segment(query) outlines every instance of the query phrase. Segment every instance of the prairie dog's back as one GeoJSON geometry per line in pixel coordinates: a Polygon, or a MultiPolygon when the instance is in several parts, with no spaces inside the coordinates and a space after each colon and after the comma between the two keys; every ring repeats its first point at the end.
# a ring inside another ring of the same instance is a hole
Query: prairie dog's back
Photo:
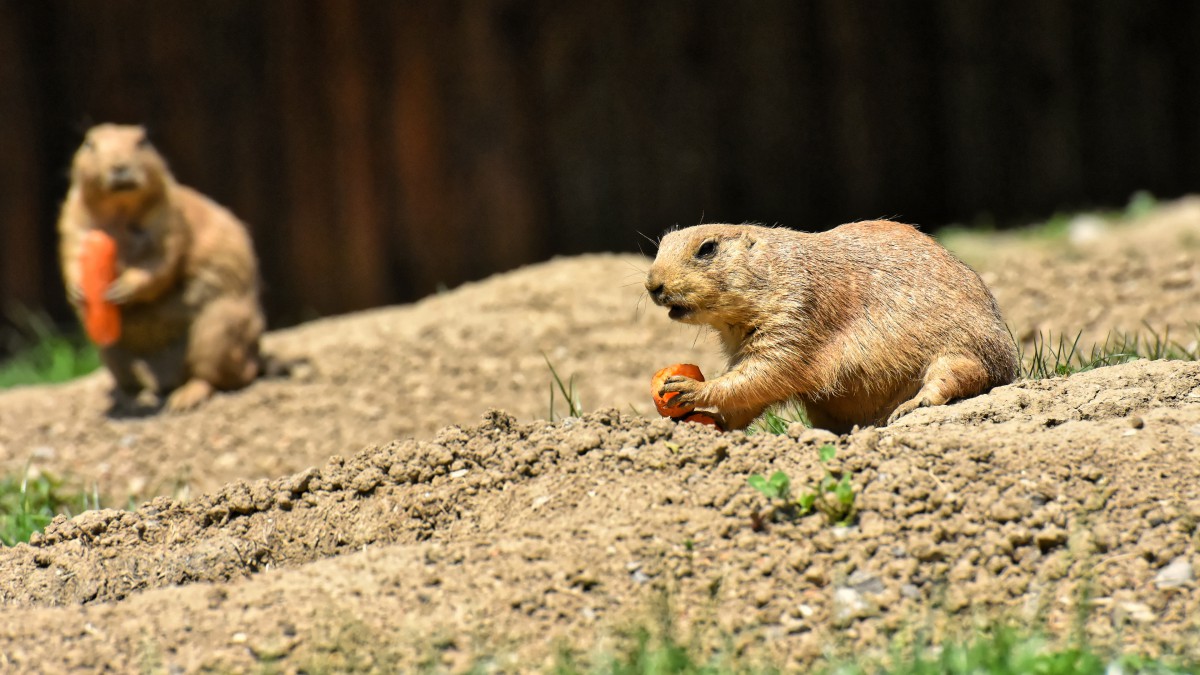
{"type": "Polygon", "coordinates": [[[934,240],[908,225],[883,220],[847,224],[824,233],[812,235],[803,262],[790,257],[781,262],[786,266],[800,264],[809,266],[809,283],[818,302],[826,306],[821,315],[837,317],[843,338],[843,369],[854,366],[866,372],[909,374],[919,371],[928,359],[945,352],[963,348],[981,356],[995,375],[994,383],[1011,381],[1015,375],[1016,361],[1010,358],[1013,347],[996,302],[978,275],[934,240]]]}

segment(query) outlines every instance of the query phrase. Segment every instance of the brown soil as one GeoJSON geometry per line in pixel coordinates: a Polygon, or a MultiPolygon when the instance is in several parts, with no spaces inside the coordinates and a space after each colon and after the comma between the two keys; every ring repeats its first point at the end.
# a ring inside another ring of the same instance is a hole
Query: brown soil
{"type": "MultiPolygon", "coordinates": [[[[917,411],[892,427],[839,437],[795,427],[788,436],[745,435],[649,418],[648,377],[662,365],[688,360],[719,374],[720,362],[710,340],[639,304],[643,259],[632,256],[586,256],[527,268],[406,306],[320,321],[269,336],[268,351],[294,365],[292,373],[216,399],[192,414],[127,419],[105,417],[106,376],[0,394],[0,469],[50,471],[121,500],[128,492],[152,499],[133,512],[103,510],[56,522],[31,543],[0,552],[0,669],[19,671],[278,671],[412,670],[420,664],[457,671],[479,662],[505,672],[546,665],[563,643],[593,654],[617,643],[665,597],[683,636],[795,667],[833,652],[873,648],[926,625],[948,629],[999,615],[1067,631],[1086,592],[1095,604],[1086,629],[1101,643],[1152,652],[1200,654],[1200,595],[1187,565],[1200,565],[1200,364],[1144,361],[1051,380],[1021,382],[954,405],[917,411]],[[765,523],[765,500],[746,485],[746,475],[785,470],[799,487],[822,476],[815,449],[827,441],[839,446],[832,470],[852,472],[861,514],[853,527],[829,527],[819,516],[765,523]],[[564,378],[577,373],[585,417],[547,423],[550,379],[543,351],[564,378]]],[[[1200,300],[1200,250],[1186,238],[1200,231],[1200,205],[1183,201],[1086,247],[1000,253],[980,266],[1016,331],[1137,329],[1141,320],[1185,334],[1200,300]]]]}

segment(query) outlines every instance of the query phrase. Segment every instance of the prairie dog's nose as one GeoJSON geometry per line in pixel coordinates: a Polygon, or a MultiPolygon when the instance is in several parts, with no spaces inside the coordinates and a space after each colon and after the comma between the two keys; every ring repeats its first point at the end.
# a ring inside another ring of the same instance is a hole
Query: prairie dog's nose
{"type": "Polygon", "coordinates": [[[654,275],[650,274],[645,282],[645,286],[652,299],[657,302],[661,299],[665,289],[665,284],[654,275]]]}

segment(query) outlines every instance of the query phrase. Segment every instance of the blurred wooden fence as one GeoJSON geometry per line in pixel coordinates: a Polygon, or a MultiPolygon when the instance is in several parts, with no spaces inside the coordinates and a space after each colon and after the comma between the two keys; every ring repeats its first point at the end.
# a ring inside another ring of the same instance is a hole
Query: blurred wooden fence
{"type": "Polygon", "coordinates": [[[644,0],[580,3],[483,0],[396,2],[361,0],[110,0],[102,2],[0,0],[0,302],[63,310],[52,228],[70,156],[89,122],[145,122],[179,178],[229,206],[252,226],[267,280],[267,304],[275,323],[404,300],[559,253],[637,249],[640,236],[700,220],[764,221],[820,229],[845,220],[891,215],[932,226],[985,213],[1012,220],[1090,204],[1120,205],[1137,188],[1168,197],[1200,187],[1200,3],[1159,1],[955,0],[688,1],[644,0]]]}

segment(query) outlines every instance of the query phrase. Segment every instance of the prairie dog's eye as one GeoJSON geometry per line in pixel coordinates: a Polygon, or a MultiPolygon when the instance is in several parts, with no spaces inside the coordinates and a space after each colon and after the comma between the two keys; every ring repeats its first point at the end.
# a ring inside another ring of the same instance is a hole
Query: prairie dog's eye
{"type": "Polygon", "coordinates": [[[139,149],[143,149],[150,148],[151,144],[148,138],[144,135],[139,138],[136,145],[139,149]]]}
{"type": "Polygon", "coordinates": [[[95,149],[94,143],[90,138],[84,140],[82,144],[82,148],[90,151],[95,149]]]}
{"type": "Polygon", "coordinates": [[[717,240],[707,240],[701,244],[695,253],[694,256],[699,259],[707,259],[711,258],[716,254],[717,248],[717,240]]]}

